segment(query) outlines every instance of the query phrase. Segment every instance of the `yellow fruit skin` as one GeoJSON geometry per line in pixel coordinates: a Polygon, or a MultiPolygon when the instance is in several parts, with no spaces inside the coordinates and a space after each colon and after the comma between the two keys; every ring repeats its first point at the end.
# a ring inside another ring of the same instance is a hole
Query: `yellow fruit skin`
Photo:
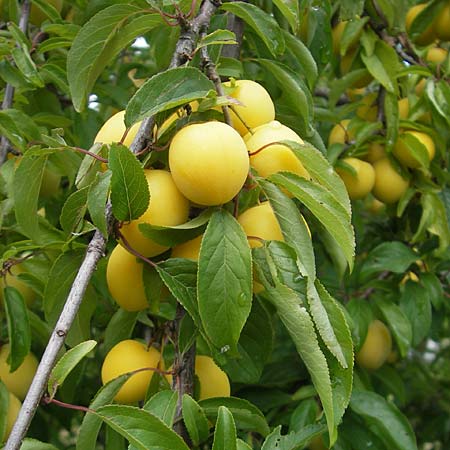
{"type": "MultiPolygon", "coordinates": [[[[237,80],[235,83],[236,89],[229,95],[243,104],[241,105],[233,105],[233,109],[237,112],[237,116],[231,109],[230,111],[233,127],[238,131],[241,136],[246,135],[249,131],[247,127],[254,128],[271,121],[275,119],[275,109],[271,97],[264,87],[257,83],[251,80],[237,80]]],[[[230,87],[232,82],[225,82],[224,86],[230,87]]]]}
{"type": "Polygon", "coordinates": [[[33,303],[36,296],[33,290],[16,276],[24,272],[24,270],[19,263],[11,267],[10,271],[6,273],[6,278],[0,277],[0,306],[3,306],[3,288],[7,286],[16,288],[21,294],[24,299],[25,303],[30,307],[33,303]]]}
{"type": "Polygon", "coordinates": [[[169,165],[174,181],[178,188],[188,199],[197,204],[205,206],[219,205],[227,202],[237,195],[244,184],[248,174],[249,166],[249,158],[246,146],[241,136],[229,125],[219,122],[209,122],[205,123],[188,125],[179,131],[172,140],[169,151],[169,165]]]}
{"type": "Polygon", "coordinates": [[[405,120],[408,118],[409,112],[409,102],[408,98],[403,98],[398,101],[399,117],[400,119],[405,120]]]}
{"type": "Polygon", "coordinates": [[[8,438],[19,413],[21,407],[21,403],[16,396],[9,392],[9,396],[8,409],[6,423],[6,428],[4,436],[0,436],[0,442],[5,442],[8,438]]]}
{"type": "Polygon", "coordinates": [[[202,235],[179,245],[173,248],[171,256],[174,258],[183,258],[190,259],[196,261],[198,260],[201,242],[202,242],[203,235],[202,235]]]}
{"type": "MultiPolygon", "coordinates": [[[[41,9],[36,6],[37,5],[32,4],[31,8],[29,22],[37,26],[40,26],[44,21],[48,19],[47,15],[42,12],[41,9]]],[[[49,0],[47,1],[59,11],[57,12],[61,12],[63,4],[63,0],[49,0]]]]}
{"type": "Polygon", "coordinates": [[[448,51],[445,49],[437,47],[431,47],[427,52],[425,59],[429,62],[436,65],[439,64],[443,63],[446,59],[448,55],[448,51]]]}
{"type": "MultiPolygon", "coordinates": [[[[431,44],[436,38],[435,30],[433,29],[433,25],[429,25],[415,40],[416,44],[424,46],[431,44]]],[[[427,4],[419,4],[410,8],[406,16],[406,31],[408,32],[412,24],[416,17],[422,10],[426,8],[427,4]]]]}
{"type": "Polygon", "coordinates": [[[364,97],[361,101],[362,105],[357,108],[356,113],[359,118],[372,122],[377,120],[378,111],[377,98],[377,93],[370,93],[364,97]]]}
{"type": "Polygon", "coordinates": [[[260,238],[258,239],[249,239],[249,245],[253,248],[262,246],[262,244],[259,239],[265,240],[273,240],[284,241],[280,226],[272,209],[269,202],[264,202],[259,205],[252,207],[248,209],[238,217],[238,221],[243,228],[247,236],[260,238]]]}
{"type": "Polygon", "coordinates": [[[368,210],[373,214],[378,214],[382,212],[385,208],[385,204],[381,202],[375,198],[373,198],[369,205],[368,210]]]}
{"type": "Polygon", "coordinates": [[[438,16],[435,22],[436,33],[439,39],[443,41],[450,41],[450,4],[447,4],[442,10],[438,16]]]}
{"type": "Polygon", "coordinates": [[[150,194],[150,202],[147,211],[139,218],[123,225],[121,231],[130,246],[144,256],[151,257],[162,253],[169,248],[163,246],[144,236],[139,229],[139,224],[146,223],[161,226],[172,226],[179,225],[187,221],[189,210],[189,202],[181,193],[176,186],[170,173],[163,170],[146,170],[145,174],[149,188],[150,194]]]}
{"type": "Polygon", "coordinates": [[[112,252],[108,260],[106,278],[107,276],[107,284],[110,292],[115,301],[124,309],[128,311],[138,311],[146,309],[149,305],[146,298],[143,280],[143,264],[138,262],[136,257],[123,248],[121,245],[117,245],[112,252]]]}
{"type": "Polygon", "coordinates": [[[349,157],[342,160],[344,162],[352,167],[356,172],[356,176],[350,172],[342,168],[337,168],[336,171],[342,179],[348,192],[350,199],[355,200],[364,198],[373,188],[375,180],[375,173],[371,164],[356,158],[349,157]]]}
{"type": "Polygon", "coordinates": [[[397,202],[407,190],[409,186],[409,181],[402,177],[402,176],[392,165],[388,158],[382,158],[374,163],[373,166],[375,173],[375,183],[372,192],[375,197],[380,201],[387,204],[391,204],[397,202]]]}
{"type": "Polygon", "coordinates": [[[392,350],[392,342],[391,333],[384,323],[378,320],[373,320],[369,326],[366,338],[360,350],[356,354],[356,361],[360,367],[370,370],[377,370],[384,364],[392,350]]]}
{"type": "MultiPolygon", "coordinates": [[[[148,351],[144,344],[133,340],[124,340],[115,345],[106,356],[102,366],[101,373],[102,383],[105,384],[123,374],[140,369],[147,368],[157,368],[159,362],[161,358],[160,352],[152,346],[148,351]]],[[[115,397],[115,401],[119,403],[133,403],[144,399],[154,371],[150,370],[145,370],[135,374],[124,384],[115,397]]]]}
{"type": "Polygon", "coordinates": [[[195,373],[199,379],[200,387],[200,391],[199,400],[202,400],[215,397],[230,397],[230,383],[227,374],[219,368],[211,357],[207,356],[197,355],[195,361],[195,373]]]}
{"type": "MultiPolygon", "coordinates": [[[[393,152],[397,159],[405,166],[411,168],[416,168],[420,167],[419,161],[415,159],[412,153],[407,145],[403,141],[399,139],[396,143],[394,147],[393,152]]],[[[435,152],[435,146],[433,141],[430,136],[425,133],[420,132],[416,131],[407,131],[403,134],[409,134],[413,136],[419,140],[426,147],[430,161],[434,158],[435,152]]]]}
{"type": "MultiPolygon", "coordinates": [[[[126,130],[124,119],[125,115],[125,110],[122,110],[110,117],[103,125],[97,134],[94,141],[95,143],[110,144],[120,142],[126,130]]],[[[129,147],[133,141],[139,129],[141,122],[138,122],[132,126],[122,144],[129,147]]]]}
{"type": "Polygon", "coordinates": [[[385,146],[377,142],[373,142],[369,144],[367,153],[365,157],[365,159],[369,162],[373,164],[376,161],[385,157],[386,157],[385,146]]]}
{"type": "Polygon", "coordinates": [[[336,143],[344,144],[349,141],[353,139],[353,134],[349,129],[348,131],[348,126],[351,120],[345,119],[340,122],[333,127],[330,133],[328,141],[329,146],[336,143]]]}
{"type": "Polygon", "coordinates": [[[22,363],[17,370],[10,374],[10,365],[6,362],[10,351],[10,344],[4,344],[0,349],[0,379],[5,385],[9,391],[21,400],[25,398],[34,376],[38,365],[38,362],[35,356],[31,352],[27,355],[22,363]]]}
{"type": "Polygon", "coordinates": [[[334,54],[338,55],[340,52],[340,44],[342,36],[347,24],[347,21],[340,21],[332,30],[332,36],[333,50],[334,54]]]}
{"type": "Polygon", "coordinates": [[[415,91],[416,95],[420,97],[423,93],[425,88],[426,83],[426,79],[424,78],[419,81],[415,87],[415,91]]]}
{"type": "Polygon", "coordinates": [[[289,147],[282,145],[270,145],[258,152],[259,149],[273,142],[284,140],[291,140],[303,145],[303,140],[292,130],[277,121],[273,121],[255,129],[253,134],[248,134],[245,138],[247,148],[250,155],[250,165],[257,170],[258,174],[265,178],[275,173],[282,171],[287,171],[292,172],[304,178],[310,178],[309,174],[302,164],[289,147]],[[256,151],[257,153],[252,156],[256,151]]]}

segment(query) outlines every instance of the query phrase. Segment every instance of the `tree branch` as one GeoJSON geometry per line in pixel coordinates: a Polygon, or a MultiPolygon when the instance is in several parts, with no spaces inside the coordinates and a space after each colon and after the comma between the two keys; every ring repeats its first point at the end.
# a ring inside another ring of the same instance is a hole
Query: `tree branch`
{"type": "MultiPolygon", "coordinates": [[[[27,33],[28,24],[31,6],[30,0],[24,0],[22,6],[21,15],[19,23],[19,27],[21,31],[25,34],[27,33]]],[[[4,98],[3,100],[1,109],[4,110],[12,108],[14,93],[14,87],[8,83],[5,88],[4,98]]],[[[10,144],[8,139],[3,135],[0,140],[0,166],[5,162],[10,144]]]]}
{"type": "Polygon", "coordinates": [[[227,29],[231,31],[235,34],[237,44],[229,45],[224,45],[222,49],[222,56],[237,59],[239,59],[240,55],[243,38],[245,23],[242,19],[238,17],[233,14],[228,14],[227,25],[227,29]]]}

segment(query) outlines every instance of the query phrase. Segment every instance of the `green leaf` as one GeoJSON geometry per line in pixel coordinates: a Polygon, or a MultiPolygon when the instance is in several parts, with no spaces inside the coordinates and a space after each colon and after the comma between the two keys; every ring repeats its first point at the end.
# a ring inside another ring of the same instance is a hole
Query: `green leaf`
{"type": "Polygon", "coordinates": [[[60,223],[63,229],[68,235],[78,232],[83,228],[84,218],[87,208],[87,200],[89,187],[85,187],[72,193],[68,198],[63,206],[60,218],[60,223]]]}
{"type": "Polygon", "coordinates": [[[293,341],[298,352],[306,366],[319,396],[327,419],[328,429],[332,444],[336,440],[337,434],[336,428],[337,426],[334,415],[333,397],[330,376],[327,361],[320,348],[314,328],[313,322],[305,307],[303,306],[300,298],[295,292],[283,285],[279,284],[274,288],[265,283],[265,296],[273,303],[282,322],[286,328],[293,341]]]}
{"type": "Polygon", "coordinates": [[[181,67],[167,70],[155,75],[145,82],[130,100],[127,107],[125,118],[126,125],[130,126],[146,117],[150,117],[160,112],[183,105],[200,98],[206,97],[211,90],[214,90],[214,84],[199,70],[193,67],[181,67]]]}
{"type": "Polygon", "coordinates": [[[237,439],[236,443],[237,445],[237,450],[252,450],[252,448],[246,443],[240,439],[237,439]]]}
{"type": "Polygon", "coordinates": [[[33,0],[34,8],[36,8],[36,6],[53,22],[61,19],[61,17],[59,13],[52,3],[47,0],[33,0]]]}
{"type": "Polygon", "coordinates": [[[396,273],[404,273],[410,265],[418,259],[418,255],[403,243],[396,241],[384,242],[371,250],[362,266],[360,276],[366,279],[370,277],[375,273],[379,272],[388,271],[396,273]]]}
{"type": "Polygon", "coordinates": [[[287,49],[291,52],[294,57],[294,59],[298,62],[299,68],[304,75],[307,81],[310,88],[313,87],[318,77],[318,71],[317,64],[312,56],[310,51],[301,40],[297,38],[286,30],[282,30],[283,34],[286,44],[287,49]]]}
{"type": "Polygon", "coordinates": [[[67,377],[83,358],[92,351],[93,348],[97,345],[97,341],[90,340],[79,344],[65,353],[59,360],[52,370],[48,383],[48,392],[53,396],[58,388],[62,385],[67,377]]]}
{"type": "Polygon", "coordinates": [[[139,224],[139,229],[145,237],[153,240],[159,244],[162,245],[171,247],[195,238],[202,233],[213,212],[213,209],[207,209],[198,216],[191,220],[181,225],[165,227],[161,226],[157,226],[146,223],[139,224]]]}
{"type": "Polygon", "coordinates": [[[251,252],[245,233],[234,217],[224,210],[219,210],[213,213],[203,237],[199,258],[198,269],[198,304],[200,316],[204,329],[214,345],[225,352],[230,350],[234,355],[240,334],[251,310],[252,296],[252,269],[251,252]]]}
{"type": "Polygon", "coordinates": [[[125,146],[114,144],[110,147],[109,158],[109,167],[112,171],[111,182],[111,198],[113,213],[118,220],[124,221],[128,221],[139,218],[147,210],[150,199],[150,195],[148,185],[143,168],[135,156],[125,146]]]}
{"type": "Polygon", "coordinates": [[[384,100],[384,111],[386,119],[386,143],[388,149],[392,148],[396,141],[398,136],[399,126],[399,111],[398,100],[397,95],[387,92],[386,92],[384,100]]]}
{"type": "Polygon", "coordinates": [[[249,402],[243,399],[231,397],[218,397],[199,401],[199,405],[203,410],[207,418],[213,421],[217,421],[218,411],[221,406],[225,406],[232,414],[237,428],[244,431],[253,431],[257,432],[263,436],[265,436],[271,431],[264,416],[258,408],[249,402]]]}
{"type": "Polygon", "coordinates": [[[222,4],[221,9],[230,12],[243,20],[246,24],[250,26],[266,45],[274,57],[283,54],[285,47],[283,35],[279,26],[273,17],[263,11],[263,10],[256,6],[245,2],[237,1],[222,4]]]}
{"type": "MultiPolygon", "coordinates": [[[[270,60],[261,58],[254,61],[266,69],[279,82],[279,88],[283,91],[285,102],[296,115],[298,126],[300,126],[303,134],[308,134],[313,114],[313,108],[311,94],[305,83],[299,78],[297,74],[286,65],[270,60]]],[[[234,5],[235,3],[228,3],[234,5]]]]}
{"type": "Polygon", "coordinates": [[[239,382],[248,384],[257,383],[261,376],[264,367],[271,353],[274,336],[274,332],[270,315],[264,307],[258,300],[254,300],[252,306],[252,310],[242,331],[238,344],[239,358],[232,358],[228,359],[225,367],[227,373],[234,382],[239,382]]]}
{"type": "Polygon", "coordinates": [[[295,249],[302,273],[314,279],[316,275],[315,270],[315,258],[312,243],[306,224],[297,207],[277,186],[263,179],[258,179],[258,183],[262,188],[270,203],[280,225],[285,241],[295,249]]]}
{"type": "Polygon", "coordinates": [[[193,445],[197,447],[203,442],[207,440],[209,436],[209,425],[205,413],[199,404],[191,397],[187,394],[184,394],[182,401],[182,414],[185,425],[193,445]]]}
{"type": "Polygon", "coordinates": [[[382,397],[374,392],[368,391],[354,391],[350,403],[350,409],[363,418],[365,422],[371,429],[375,430],[379,438],[383,441],[387,448],[394,450],[417,450],[417,446],[414,433],[407,419],[398,409],[393,403],[389,403],[382,397]]]}
{"type": "Polygon", "coordinates": [[[138,312],[130,312],[123,309],[119,308],[114,314],[110,320],[107,327],[106,326],[103,348],[104,352],[106,353],[120,341],[130,338],[135,327],[138,315],[138,312]]]}
{"type": "MultiPolygon", "coordinates": [[[[298,30],[300,19],[299,2],[291,0],[274,0],[274,3],[281,12],[288,22],[294,33],[296,34],[298,30]]],[[[286,37],[287,32],[284,36],[286,37]]]]}
{"type": "Polygon", "coordinates": [[[46,156],[42,157],[28,157],[26,153],[21,159],[20,163],[15,172],[13,184],[16,220],[22,232],[28,237],[40,243],[40,238],[39,217],[37,213],[39,192],[47,158],[46,156]]]}
{"type": "Polygon", "coordinates": [[[35,86],[40,88],[44,87],[44,83],[40,75],[37,70],[37,68],[30,55],[28,51],[22,48],[16,47],[11,52],[11,54],[17,67],[26,80],[33,84],[35,86]]]}
{"type": "Polygon", "coordinates": [[[35,439],[27,438],[25,438],[20,448],[20,450],[58,450],[57,447],[47,443],[44,443],[35,439]]]}
{"type": "MultiPolygon", "coordinates": [[[[76,444],[76,450],[95,450],[98,448],[96,444],[98,434],[102,424],[102,420],[94,413],[88,412],[84,417],[81,425],[79,431],[76,444]]],[[[111,403],[116,395],[124,384],[133,375],[129,373],[120,376],[112,380],[102,387],[97,393],[94,399],[89,406],[90,411],[102,406],[111,403]]]]}
{"type": "Polygon", "coordinates": [[[334,239],[342,249],[344,253],[350,268],[352,271],[355,245],[355,241],[353,228],[349,219],[347,211],[343,205],[337,201],[334,195],[320,184],[313,181],[309,181],[297,175],[287,172],[280,172],[270,176],[269,179],[282,187],[286,188],[290,192],[305,205],[330,233],[334,239]]]}
{"type": "Polygon", "coordinates": [[[6,111],[0,111],[0,131],[2,135],[8,138],[8,139],[14,146],[23,151],[25,148],[26,143],[18,126],[8,113],[7,109],[6,111]]]}
{"type": "Polygon", "coordinates": [[[260,450],[302,450],[308,442],[313,438],[323,433],[326,429],[324,425],[320,424],[312,424],[302,428],[302,429],[296,432],[292,432],[286,435],[281,435],[281,426],[276,427],[271,434],[267,437],[260,450]]]}
{"type": "Polygon", "coordinates": [[[139,450],[147,450],[150,448],[157,448],[163,450],[189,450],[182,438],[169,428],[158,418],[147,411],[130,406],[106,405],[97,409],[96,414],[106,423],[117,432],[123,436],[133,445],[139,450]]]}
{"type": "Polygon", "coordinates": [[[364,0],[341,0],[341,7],[339,11],[339,16],[341,20],[346,20],[353,19],[357,16],[359,16],[362,14],[364,6],[364,0]]]}
{"type": "Polygon", "coordinates": [[[218,29],[200,39],[197,45],[197,49],[210,45],[237,44],[235,33],[229,30],[218,29]]]}
{"type": "Polygon", "coordinates": [[[392,332],[398,348],[402,357],[406,357],[408,351],[411,346],[413,336],[411,323],[405,314],[392,300],[383,298],[376,298],[376,305],[380,310],[387,324],[392,332]]]}
{"type": "Polygon", "coordinates": [[[224,406],[220,406],[218,410],[218,415],[216,425],[212,450],[236,450],[236,426],[234,421],[233,416],[229,409],[224,406]]]}
{"type": "Polygon", "coordinates": [[[31,343],[31,334],[27,310],[25,302],[20,292],[15,287],[5,287],[3,293],[5,310],[7,319],[8,335],[10,346],[10,352],[8,356],[8,362],[11,372],[16,371],[30,351],[31,343]]]}
{"type": "Polygon", "coordinates": [[[108,228],[105,213],[105,208],[108,197],[110,187],[112,172],[109,171],[101,173],[97,173],[94,182],[89,186],[89,190],[87,200],[87,205],[90,216],[93,223],[100,231],[104,236],[108,236],[108,228]]]}
{"type": "MultiPolygon", "coordinates": [[[[4,383],[0,379],[0,411],[4,412],[8,412],[9,402],[9,393],[4,383]]],[[[7,423],[8,415],[3,412],[0,416],[0,441],[2,441],[5,434],[7,423]]]]}
{"type": "Polygon", "coordinates": [[[401,141],[413,158],[423,167],[428,168],[430,164],[430,160],[428,151],[426,147],[418,138],[413,135],[409,133],[402,133],[397,140],[401,141]]]}
{"type": "Polygon", "coordinates": [[[177,406],[178,398],[178,392],[170,390],[163,390],[153,395],[146,403],[143,408],[145,410],[157,417],[163,422],[170,428],[172,428],[177,406]]]}
{"type": "Polygon", "coordinates": [[[352,321],[352,332],[354,344],[354,350],[357,351],[360,349],[364,342],[367,335],[369,324],[372,322],[373,318],[372,310],[370,305],[366,300],[354,298],[345,305],[352,321]]]}
{"type": "Polygon", "coordinates": [[[419,283],[411,281],[407,281],[404,287],[404,290],[400,299],[400,307],[412,325],[412,342],[413,346],[419,345],[429,333],[432,321],[432,311],[430,299],[424,287],[419,283]]]}
{"type": "Polygon", "coordinates": [[[102,10],[88,21],[78,33],[67,56],[67,73],[73,103],[76,110],[81,112],[86,106],[87,95],[91,92],[96,80],[110,62],[115,58],[117,54],[138,36],[148,31],[161,23],[161,17],[157,14],[146,14],[138,7],[128,4],[117,4],[102,10]]]}

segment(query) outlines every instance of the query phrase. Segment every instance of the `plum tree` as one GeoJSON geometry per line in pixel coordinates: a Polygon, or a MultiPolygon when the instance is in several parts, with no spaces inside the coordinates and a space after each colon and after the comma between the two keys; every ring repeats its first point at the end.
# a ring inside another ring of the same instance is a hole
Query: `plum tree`
{"type": "Polygon", "coordinates": [[[363,199],[372,189],[375,182],[375,172],[371,164],[356,158],[349,157],[342,160],[345,164],[349,165],[356,173],[354,174],[349,170],[339,167],[336,170],[342,179],[347,189],[349,196],[352,200],[363,199]]]}
{"type": "Polygon", "coordinates": [[[28,353],[21,365],[13,372],[10,372],[10,364],[8,364],[7,359],[11,348],[9,344],[3,344],[0,349],[0,379],[5,385],[9,391],[21,400],[25,398],[37,369],[38,363],[37,359],[32,353],[28,353]]]}
{"type": "Polygon", "coordinates": [[[138,262],[136,257],[130,253],[119,244],[112,251],[108,261],[106,276],[109,291],[116,302],[124,309],[128,311],[139,311],[145,309],[149,306],[146,296],[143,280],[143,264],[138,262]]]}
{"type": "Polygon", "coordinates": [[[150,202],[146,211],[140,218],[124,224],[121,228],[121,232],[124,237],[130,246],[144,256],[155,256],[166,251],[168,247],[161,245],[154,241],[145,237],[139,229],[140,224],[145,223],[162,226],[170,226],[179,225],[183,223],[187,220],[190,206],[189,202],[183,195],[178,188],[170,172],[163,170],[151,169],[153,170],[146,170],[145,174],[150,193],[150,202]]]}
{"type": "Polygon", "coordinates": [[[175,184],[184,196],[196,204],[207,206],[219,205],[228,202],[237,194],[244,184],[249,170],[249,159],[245,143],[239,134],[229,125],[219,122],[208,122],[189,125],[180,130],[173,138],[169,150],[169,165],[175,184]]]}
{"type": "Polygon", "coordinates": [[[372,370],[376,370],[382,366],[387,359],[392,349],[392,342],[391,333],[384,323],[376,319],[370,323],[365,340],[361,348],[356,354],[355,358],[358,365],[366,369],[372,370]]]}
{"type": "MultiPolygon", "coordinates": [[[[123,374],[144,369],[157,369],[160,364],[161,356],[159,351],[153,347],[148,348],[143,344],[134,340],[123,340],[117,344],[109,351],[104,360],[101,370],[101,376],[103,385],[123,374]]],[[[119,403],[133,403],[144,399],[150,382],[153,376],[154,370],[142,370],[132,375],[121,388],[115,397],[115,401],[119,403]]]]}

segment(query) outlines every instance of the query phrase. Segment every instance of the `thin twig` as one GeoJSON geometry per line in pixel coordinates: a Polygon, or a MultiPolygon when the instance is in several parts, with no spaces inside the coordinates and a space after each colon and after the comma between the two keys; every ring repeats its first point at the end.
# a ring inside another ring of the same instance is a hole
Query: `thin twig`
{"type": "MultiPolygon", "coordinates": [[[[30,0],[24,0],[22,6],[21,15],[19,23],[19,27],[21,31],[25,34],[27,33],[28,24],[31,6],[30,0]]],[[[4,110],[10,109],[12,107],[14,95],[14,87],[8,82],[5,88],[4,97],[1,109],[4,110]]],[[[10,146],[9,140],[3,135],[0,140],[0,166],[5,162],[7,155],[8,149],[10,146]]]]}

